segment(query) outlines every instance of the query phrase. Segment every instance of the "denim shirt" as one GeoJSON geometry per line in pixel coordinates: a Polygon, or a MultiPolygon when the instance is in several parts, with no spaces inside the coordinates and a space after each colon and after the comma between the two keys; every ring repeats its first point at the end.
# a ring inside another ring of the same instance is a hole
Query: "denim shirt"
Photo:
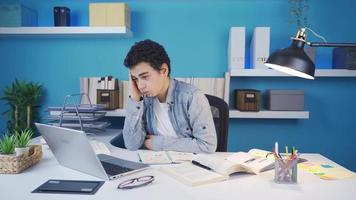
{"type": "Polygon", "coordinates": [[[204,93],[192,85],[171,78],[166,99],[166,103],[169,104],[169,109],[168,114],[173,127],[178,137],[179,138],[157,135],[156,120],[154,112],[154,97],[146,97],[142,100],[137,102],[129,98],[128,106],[126,110],[127,113],[123,130],[123,135],[126,148],[130,150],[136,150],[142,147],[144,143],[146,135],[153,135],[153,151],[165,150],[180,151],[198,153],[208,153],[215,152],[217,145],[217,138],[215,128],[209,103],[204,93]]]}

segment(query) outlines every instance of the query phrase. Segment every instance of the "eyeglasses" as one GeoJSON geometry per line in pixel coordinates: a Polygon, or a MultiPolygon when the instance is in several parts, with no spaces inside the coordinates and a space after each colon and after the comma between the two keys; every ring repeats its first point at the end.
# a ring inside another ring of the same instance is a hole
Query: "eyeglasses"
{"type": "Polygon", "coordinates": [[[120,189],[130,189],[147,185],[150,183],[154,181],[154,176],[148,175],[149,176],[144,176],[136,178],[126,180],[120,183],[117,188],[120,189]]]}

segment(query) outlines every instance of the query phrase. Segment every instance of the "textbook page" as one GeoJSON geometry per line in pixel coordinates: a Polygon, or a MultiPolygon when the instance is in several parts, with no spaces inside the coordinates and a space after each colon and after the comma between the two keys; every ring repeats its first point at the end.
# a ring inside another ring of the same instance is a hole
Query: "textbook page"
{"type": "Polygon", "coordinates": [[[267,158],[274,160],[274,155],[269,151],[258,149],[252,149],[248,151],[248,153],[254,156],[259,157],[266,157],[267,155],[267,158]]]}
{"type": "Polygon", "coordinates": [[[261,172],[266,170],[273,169],[275,161],[273,160],[275,159],[271,159],[264,157],[259,157],[252,155],[248,153],[242,152],[237,152],[228,157],[227,160],[228,160],[237,164],[239,164],[244,168],[245,168],[247,172],[249,172],[257,174],[261,172]]]}
{"type": "Polygon", "coordinates": [[[210,168],[216,172],[225,175],[229,175],[232,173],[243,171],[245,171],[245,170],[240,164],[223,159],[220,159],[207,154],[199,154],[194,160],[201,164],[210,168]]]}
{"type": "Polygon", "coordinates": [[[167,174],[181,182],[187,185],[191,186],[195,186],[216,182],[226,180],[228,179],[228,176],[223,175],[215,172],[211,170],[208,170],[198,166],[194,165],[190,162],[187,162],[179,164],[166,166],[161,168],[161,171],[167,174]]]}

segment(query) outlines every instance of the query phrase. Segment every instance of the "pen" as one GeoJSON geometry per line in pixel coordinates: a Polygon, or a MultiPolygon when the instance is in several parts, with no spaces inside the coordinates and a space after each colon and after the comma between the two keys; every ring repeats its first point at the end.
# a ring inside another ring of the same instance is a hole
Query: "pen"
{"type": "Polygon", "coordinates": [[[278,147],[278,142],[275,142],[275,152],[277,156],[279,156],[278,147]]]}
{"type": "Polygon", "coordinates": [[[252,158],[250,159],[245,161],[244,163],[254,162],[252,161],[256,160],[256,158],[252,158]]]}
{"type": "Polygon", "coordinates": [[[193,164],[197,166],[201,167],[208,170],[213,170],[211,168],[204,165],[194,160],[192,160],[192,164],[193,164]]]}
{"type": "Polygon", "coordinates": [[[285,148],[286,152],[286,158],[289,159],[290,157],[289,158],[288,146],[286,144],[285,148]]]}

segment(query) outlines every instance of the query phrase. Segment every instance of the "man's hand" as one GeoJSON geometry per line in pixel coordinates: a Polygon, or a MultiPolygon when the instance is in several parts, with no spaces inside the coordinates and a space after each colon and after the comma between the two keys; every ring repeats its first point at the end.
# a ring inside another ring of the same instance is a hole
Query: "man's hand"
{"type": "Polygon", "coordinates": [[[145,141],[144,140],[144,145],[147,149],[152,150],[153,150],[153,135],[147,135],[145,141]]]}
{"type": "Polygon", "coordinates": [[[129,77],[130,87],[131,91],[130,89],[130,95],[132,99],[138,102],[139,100],[140,102],[140,99],[142,95],[142,94],[139,90],[137,86],[137,84],[135,80],[132,80],[131,73],[129,73],[129,77]]]}

